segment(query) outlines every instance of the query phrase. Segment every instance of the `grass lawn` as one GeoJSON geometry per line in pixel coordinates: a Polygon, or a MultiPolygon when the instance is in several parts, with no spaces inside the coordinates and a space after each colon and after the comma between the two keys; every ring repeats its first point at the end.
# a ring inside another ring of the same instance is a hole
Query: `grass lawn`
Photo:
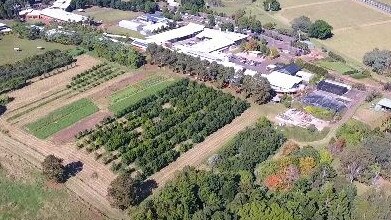
{"type": "Polygon", "coordinates": [[[74,196],[70,194],[64,189],[51,189],[47,187],[42,176],[38,172],[35,168],[29,166],[29,170],[34,168],[34,171],[28,172],[19,167],[13,167],[13,169],[19,169],[10,172],[22,173],[23,177],[15,177],[11,175],[7,175],[7,171],[0,169],[0,219],[4,220],[11,219],[64,219],[64,215],[68,219],[99,219],[99,215],[91,211],[74,196]]]}
{"type": "Polygon", "coordinates": [[[37,54],[44,53],[46,51],[56,49],[64,50],[73,48],[75,46],[58,44],[58,43],[47,42],[43,40],[34,40],[20,39],[15,36],[11,34],[10,35],[0,36],[0,65],[9,63],[13,63],[24,58],[37,54]],[[17,46],[22,51],[13,51],[17,46]],[[37,49],[37,47],[44,47],[44,50],[37,49]]]}
{"type": "Polygon", "coordinates": [[[357,27],[361,25],[381,21],[390,20],[390,16],[384,14],[375,10],[371,10],[371,9],[363,5],[357,3],[353,1],[341,1],[337,2],[330,2],[319,4],[315,4],[301,7],[289,8],[285,10],[283,9],[279,14],[288,21],[290,21],[297,17],[304,15],[309,17],[314,20],[318,19],[322,19],[326,21],[332,25],[335,30],[342,28],[351,27],[357,27]]]}
{"type": "Polygon", "coordinates": [[[323,67],[327,69],[333,70],[335,71],[343,74],[349,71],[354,71],[354,69],[346,64],[341,62],[335,61],[321,60],[316,63],[323,67]]]}
{"type": "Polygon", "coordinates": [[[163,77],[157,76],[153,76],[137,83],[117,92],[110,97],[110,110],[117,114],[133,104],[140,100],[156,93],[160,91],[174,83],[177,79],[171,78],[168,79],[163,77]]]}
{"type": "Polygon", "coordinates": [[[284,134],[288,139],[292,139],[299,142],[310,142],[320,140],[326,137],[330,130],[329,128],[326,128],[319,132],[320,131],[311,132],[307,129],[305,128],[294,126],[286,126],[282,127],[278,127],[284,134]]]}
{"type": "Polygon", "coordinates": [[[124,35],[130,37],[138,38],[141,39],[145,39],[145,36],[136,31],[132,30],[131,30],[117,26],[118,25],[114,25],[109,27],[106,29],[107,34],[108,33],[120,35],[124,35]]]}
{"type": "Polygon", "coordinates": [[[61,130],[74,124],[80,120],[98,111],[98,107],[88,99],[82,99],[56,110],[52,112],[48,115],[28,125],[27,126],[27,130],[37,137],[43,139],[48,137],[61,130]]]}
{"type": "Polygon", "coordinates": [[[127,20],[135,18],[140,15],[142,14],[140,13],[128,11],[124,11],[116,9],[108,8],[103,8],[95,6],[84,10],[86,11],[84,12],[75,12],[75,13],[86,16],[89,16],[93,18],[98,21],[102,20],[104,24],[106,23],[110,23],[117,22],[121,20],[127,20]]]}

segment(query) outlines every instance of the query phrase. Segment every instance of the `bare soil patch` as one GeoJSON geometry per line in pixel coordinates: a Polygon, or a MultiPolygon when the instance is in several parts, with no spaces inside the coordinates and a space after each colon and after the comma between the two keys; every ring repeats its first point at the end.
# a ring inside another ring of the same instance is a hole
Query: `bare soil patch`
{"type": "Polygon", "coordinates": [[[72,77],[86,70],[99,63],[100,61],[90,56],[86,55],[78,56],[76,63],[76,67],[63,72],[57,75],[52,76],[48,78],[35,82],[28,86],[18,90],[13,91],[8,95],[16,99],[7,106],[9,112],[29,103],[35,102],[49,95],[65,89],[67,84],[69,83],[72,77]]]}
{"type": "Polygon", "coordinates": [[[104,111],[99,111],[88,117],[80,121],[72,126],[61,131],[52,136],[52,141],[56,144],[62,144],[71,142],[75,139],[75,135],[76,135],[80,132],[85,130],[94,128],[96,124],[97,124],[107,117],[112,116],[112,113],[104,111]]]}

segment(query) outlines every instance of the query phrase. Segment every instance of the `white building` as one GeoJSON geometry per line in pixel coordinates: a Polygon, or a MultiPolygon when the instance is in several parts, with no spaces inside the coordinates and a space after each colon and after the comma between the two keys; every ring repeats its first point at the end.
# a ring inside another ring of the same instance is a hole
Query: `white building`
{"type": "Polygon", "coordinates": [[[174,42],[184,38],[188,38],[194,36],[198,33],[202,31],[204,28],[204,26],[193,23],[189,23],[188,25],[175,29],[171,30],[161,33],[147,37],[147,41],[151,43],[153,42],[157,44],[162,45],[165,43],[170,42],[174,42]]]}
{"type": "Polygon", "coordinates": [[[296,92],[301,89],[301,84],[303,80],[303,79],[299,77],[293,76],[275,71],[267,75],[261,75],[265,77],[266,77],[269,82],[270,83],[272,88],[277,92],[282,93],[292,93],[296,92]]]}
{"type": "Polygon", "coordinates": [[[70,5],[72,0],[56,0],[50,8],[57,9],[66,10],[70,5]]]}
{"type": "Polygon", "coordinates": [[[7,33],[12,31],[13,30],[6,25],[7,24],[1,23],[0,23],[0,33],[7,33]]]}
{"type": "Polygon", "coordinates": [[[141,29],[146,33],[153,33],[153,32],[165,27],[168,27],[168,24],[165,22],[161,22],[159,23],[155,23],[146,25],[141,29]]]}
{"type": "Polygon", "coordinates": [[[299,71],[296,73],[296,77],[297,76],[303,79],[303,81],[307,82],[311,82],[310,81],[312,78],[314,74],[304,71],[299,71]]]}
{"type": "Polygon", "coordinates": [[[167,0],[168,5],[171,7],[178,7],[179,5],[179,3],[174,0],[167,0]]]}
{"type": "Polygon", "coordinates": [[[143,25],[143,24],[133,21],[125,20],[121,20],[118,25],[123,28],[135,31],[137,31],[141,30],[141,29],[143,25]]]}
{"type": "Polygon", "coordinates": [[[383,98],[376,104],[375,109],[376,111],[385,110],[390,110],[391,108],[391,100],[387,98],[383,98]]]}

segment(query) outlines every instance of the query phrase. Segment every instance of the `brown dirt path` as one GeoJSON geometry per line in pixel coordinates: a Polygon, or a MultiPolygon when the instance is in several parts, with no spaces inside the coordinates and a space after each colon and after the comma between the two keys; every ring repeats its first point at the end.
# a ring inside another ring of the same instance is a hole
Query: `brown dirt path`
{"type": "Polygon", "coordinates": [[[185,166],[198,166],[205,160],[214,153],[218,151],[226,142],[234,137],[238,133],[247,127],[252,125],[252,124],[256,123],[257,119],[262,116],[262,112],[258,111],[256,107],[253,106],[248,109],[240,116],[235,119],[229,124],[220,129],[206,138],[203,142],[196,145],[191,149],[178,158],[176,161],[170,164],[158,172],[149,177],[149,179],[156,180],[159,189],[168,181],[174,178],[177,172],[182,170],[185,166]]]}
{"type": "Polygon", "coordinates": [[[10,137],[0,132],[0,147],[9,151],[29,161],[38,167],[46,155],[53,154],[64,159],[64,164],[67,164],[71,162],[81,161],[83,164],[83,170],[74,177],[70,178],[66,183],[66,187],[78,195],[82,199],[87,202],[110,218],[119,219],[124,218],[124,214],[121,212],[111,207],[106,198],[107,188],[115,176],[109,169],[102,164],[94,160],[91,156],[84,152],[77,150],[75,146],[67,145],[58,146],[50,142],[40,140],[22,131],[7,124],[4,120],[0,119],[0,127],[9,131],[10,137]],[[92,173],[97,173],[98,177],[96,178],[92,178],[92,173]]]}
{"type": "Polygon", "coordinates": [[[100,111],[93,114],[71,126],[62,130],[58,133],[54,134],[50,140],[54,143],[59,145],[62,144],[69,143],[75,140],[75,137],[79,132],[94,128],[95,126],[96,125],[104,119],[108,117],[114,115],[110,112],[104,111],[100,111]]]}

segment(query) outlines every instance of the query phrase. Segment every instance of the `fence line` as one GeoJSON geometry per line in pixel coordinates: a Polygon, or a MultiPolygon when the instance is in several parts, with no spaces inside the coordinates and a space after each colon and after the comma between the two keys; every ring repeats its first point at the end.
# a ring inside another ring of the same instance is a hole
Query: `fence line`
{"type": "Polygon", "coordinates": [[[374,7],[378,9],[388,13],[391,14],[391,6],[385,3],[379,2],[375,0],[358,0],[356,1],[360,1],[366,4],[374,7]]]}

